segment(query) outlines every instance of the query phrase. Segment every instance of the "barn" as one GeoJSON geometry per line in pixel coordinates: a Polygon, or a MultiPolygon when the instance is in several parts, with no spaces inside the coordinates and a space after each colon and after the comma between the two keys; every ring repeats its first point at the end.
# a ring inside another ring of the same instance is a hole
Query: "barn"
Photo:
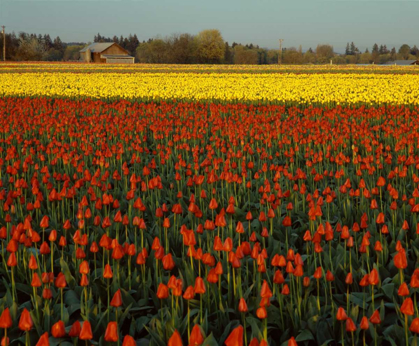
{"type": "Polygon", "coordinates": [[[387,65],[407,66],[414,65],[419,65],[419,60],[394,60],[396,61],[391,61],[387,62],[387,65]]]}
{"type": "Polygon", "coordinates": [[[123,48],[118,44],[114,42],[106,42],[100,43],[96,42],[84,48],[80,52],[80,60],[85,62],[104,63],[117,63],[134,64],[134,57],[130,56],[128,51],[123,48]]]}

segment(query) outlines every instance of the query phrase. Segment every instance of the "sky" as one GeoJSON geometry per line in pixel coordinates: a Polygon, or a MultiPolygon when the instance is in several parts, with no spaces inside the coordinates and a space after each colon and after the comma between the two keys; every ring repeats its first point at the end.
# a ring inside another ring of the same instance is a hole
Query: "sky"
{"type": "Polygon", "coordinates": [[[283,47],[297,47],[301,45],[304,51],[320,43],[333,45],[336,52],[344,52],[347,43],[352,41],[363,51],[376,43],[398,48],[402,44],[419,45],[419,23],[417,15],[419,11],[419,0],[217,0],[33,0],[0,0],[0,25],[6,25],[6,32],[50,33],[51,37],[59,36],[65,42],[90,42],[98,31],[103,37],[124,36],[136,33],[140,41],[157,36],[165,37],[173,33],[187,33],[196,34],[201,30],[215,28],[220,30],[224,39],[230,43],[235,42],[246,44],[253,43],[265,48],[278,48],[278,38],[284,39],[283,47]]]}

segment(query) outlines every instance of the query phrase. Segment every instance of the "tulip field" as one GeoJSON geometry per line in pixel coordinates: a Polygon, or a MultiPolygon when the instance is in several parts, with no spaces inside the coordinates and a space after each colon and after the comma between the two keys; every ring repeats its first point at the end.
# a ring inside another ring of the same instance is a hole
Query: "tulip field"
{"type": "Polygon", "coordinates": [[[119,66],[100,65],[109,71],[84,72],[81,64],[58,65],[29,64],[24,71],[13,71],[23,64],[0,65],[0,345],[207,346],[417,345],[419,330],[419,70],[398,68],[397,74],[393,70],[352,67],[349,73],[337,67],[334,73],[313,67],[309,72],[288,70],[239,72],[208,71],[215,67],[198,66],[201,72],[182,70],[169,73],[149,64],[146,71],[118,71],[119,66]]]}

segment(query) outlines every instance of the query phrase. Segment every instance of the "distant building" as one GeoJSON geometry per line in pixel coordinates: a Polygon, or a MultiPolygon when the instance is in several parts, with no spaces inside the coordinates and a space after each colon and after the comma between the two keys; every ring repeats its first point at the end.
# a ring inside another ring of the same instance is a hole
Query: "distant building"
{"type": "Polygon", "coordinates": [[[85,62],[102,63],[117,63],[134,64],[134,58],[127,53],[130,53],[115,42],[107,42],[105,43],[94,43],[80,50],[80,60],[85,62]]]}
{"type": "Polygon", "coordinates": [[[419,65],[419,60],[397,60],[393,61],[389,61],[385,64],[388,65],[407,66],[412,65],[419,65]]]}

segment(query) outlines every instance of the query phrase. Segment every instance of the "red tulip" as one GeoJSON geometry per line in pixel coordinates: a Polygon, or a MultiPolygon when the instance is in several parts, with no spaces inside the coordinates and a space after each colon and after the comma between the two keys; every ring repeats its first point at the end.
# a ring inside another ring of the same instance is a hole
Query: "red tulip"
{"type": "Polygon", "coordinates": [[[272,293],[266,280],[264,280],[262,285],[261,290],[260,296],[263,298],[271,298],[273,294],[272,293]]]}
{"type": "Polygon", "coordinates": [[[5,308],[2,313],[0,317],[0,328],[5,329],[11,328],[13,323],[10,313],[9,308],[5,308]]]}
{"type": "Polygon", "coordinates": [[[344,321],[348,318],[345,311],[342,307],[339,307],[337,312],[336,319],[339,321],[344,321]]]}
{"type": "Polygon", "coordinates": [[[249,344],[249,346],[260,346],[258,339],[255,337],[254,337],[249,344]]]}
{"type": "Polygon", "coordinates": [[[134,338],[128,335],[127,334],[124,338],[122,345],[123,346],[135,346],[137,345],[134,338]]]}
{"type": "Polygon", "coordinates": [[[285,216],[285,217],[282,222],[282,225],[285,227],[290,227],[292,224],[291,218],[289,216],[285,216]]]}
{"type": "Polygon", "coordinates": [[[43,228],[48,228],[49,226],[49,218],[46,214],[42,219],[40,223],[40,227],[43,228]]]}
{"type": "Polygon", "coordinates": [[[379,224],[383,224],[384,222],[384,215],[383,213],[379,213],[378,217],[377,215],[376,223],[379,224]]]}
{"type": "Polygon", "coordinates": [[[326,275],[326,280],[330,282],[333,281],[335,280],[333,279],[335,279],[333,274],[332,274],[330,270],[327,270],[326,275]]]}
{"type": "Polygon", "coordinates": [[[381,322],[381,320],[380,315],[378,310],[375,310],[371,317],[370,317],[369,321],[374,324],[380,324],[381,322]]]}
{"type": "Polygon", "coordinates": [[[103,276],[104,278],[109,279],[113,278],[113,274],[112,269],[109,264],[106,264],[104,269],[103,276]]]}
{"type": "Polygon", "coordinates": [[[30,258],[29,263],[28,265],[29,269],[34,270],[38,269],[38,266],[35,256],[32,254],[30,258]]]}
{"type": "Polygon", "coordinates": [[[112,321],[108,323],[105,333],[104,340],[110,342],[117,342],[118,340],[118,326],[117,322],[112,321]]]}
{"type": "Polygon", "coordinates": [[[17,259],[15,253],[16,252],[12,252],[9,256],[6,264],[8,265],[6,266],[13,267],[17,266],[17,259]]]}
{"type": "Polygon", "coordinates": [[[49,346],[49,339],[48,332],[45,332],[39,339],[36,345],[37,346],[49,346]]]}
{"type": "Polygon", "coordinates": [[[363,330],[368,330],[369,328],[369,322],[366,316],[365,316],[361,319],[360,328],[363,330]]]}
{"type": "Polygon", "coordinates": [[[168,341],[167,346],[181,346],[183,345],[181,337],[178,331],[176,329],[168,341]]]}
{"type": "Polygon", "coordinates": [[[193,286],[188,286],[183,295],[183,297],[185,300],[189,300],[194,298],[195,294],[193,286]]]}
{"type": "Polygon", "coordinates": [[[202,334],[200,326],[197,323],[192,329],[190,336],[189,342],[189,346],[199,346],[203,344],[204,340],[204,338],[202,334]]]}
{"type": "Polygon", "coordinates": [[[79,269],[79,273],[82,274],[88,274],[90,270],[89,269],[89,263],[86,261],[84,261],[80,264],[79,269]]]}
{"type": "Polygon", "coordinates": [[[395,256],[394,259],[394,265],[399,269],[403,269],[407,268],[407,260],[406,255],[404,250],[400,250],[395,256]]]}
{"type": "Polygon", "coordinates": [[[412,322],[409,328],[410,331],[414,333],[419,334],[419,318],[415,318],[412,322]]]}
{"type": "Polygon", "coordinates": [[[374,286],[379,284],[379,275],[377,269],[374,268],[370,273],[368,279],[369,283],[374,286]]]}
{"type": "Polygon", "coordinates": [[[234,329],[230,334],[225,341],[225,345],[228,346],[243,346],[243,327],[240,325],[234,329]]]}
{"type": "Polygon", "coordinates": [[[410,294],[409,289],[406,283],[407,282],[403,282],[399,288],[398,291],[398,295],[404,297],[409,295],[410,294]]]}
{"type": "Polygon", "coordinates": [[[58,288],[65,288],[67,285],[66,278],[65,280],[65,275],[61,272],[60,272],[57,277],[55,281],[55,286],[58,288]]]}
{"type": "Polygon", "coordinates": [[[68,334],[71,337],[78,337],[80,335],[81,329],[81,325],[79,321],[78,320],[74,322],[68,334]]]}
{"type": "Polygon", "coordinates": [[[169,254],[164,256],[162,259],[163,268],[166,270],[171,270],[175,267],[175,263],[173,259],[171,254],[169,252],[169,254]]]}
{"type": "Polygon", "coordinates": [[[164,299],[168,298],[169,292],[168,293],[168,288],[165,284],[161,283],[160,283],[156,294],[159,299],[164,299]]]}
{"type": "Polygon", "coordinates": [[[24,331],[28,331],[32,329],[33,325],[33,322],[29,312],[25,307],[21,315],[18,326],[20,330],[24,331]]]}
{"type": "Polygon", "coordinates": [[[401,307],[400,310],[403,314],[411,316],[414,315],[414,309],[413,302],[411,298],[406,298],[401,307]]]}
{"type": "Polygon", "coordinates": [[[348,317],[346,320],[346,331],[349,332],[355,332],[357,328],[355,324],[352,319],[348,317]]]}
{"type": "Polygon", "coordinates": [[[288,342],[288,346],[298,346],[298,345],[294,337],[291,337],[288,342]]]}
{"type": "Polygon", "coordinates": [[[123,303],[122,298],[121,292],[119,288],[115,293],[110,303],[110,305],[117,308],[118,307],[122,306],[123,303]]]}
{"type": "Polygon", "coordinates": [[[205,285],[203,279],[201,277],[197,277],[195,280],[194,292],[197,294],[204,294],[206,291],[205,285]]]}
{"type": "Polygon", "coordinates": [[[247,304],[245,300],[243,299],[245,298],[241,298],[239,302],[238,310],[243,313],[247,312],[248,310],[247,304]]]}
{"type": "Polygon", "coordinates": [[[42,295],[43,299],[47,299],[46,300],[52,299],[53,296],[52,293],[51,289],[45,287],[43,290],[42,295]]]}
{"type": "Polygon", "coordinates": [[[65,336],[66,334],[64,323],[63,321],[59,320],[58,322],[54,324],[51,328],[51,333],[53,337],[57,338],[61,338],[65,336]]]}
{"type": "Polygon", "coordinates": [[[93,337],[90,321],[84,321],[82,327],[80,331],[79,338],[82,340],[91,340],[93,337]]]}
{"type": "Polygon", "coordinates": [[[263,319],[267,318],[267,311],[265,307],[261,307],[257,309],[256,314],[259,319],[263,319]]]}
{"type": "Polygon", "coordinates": [[[236,232],[239,233],[244,233],[244,229],[243,224],[239,221],[237,224],[236,228],[236,232]]]}

